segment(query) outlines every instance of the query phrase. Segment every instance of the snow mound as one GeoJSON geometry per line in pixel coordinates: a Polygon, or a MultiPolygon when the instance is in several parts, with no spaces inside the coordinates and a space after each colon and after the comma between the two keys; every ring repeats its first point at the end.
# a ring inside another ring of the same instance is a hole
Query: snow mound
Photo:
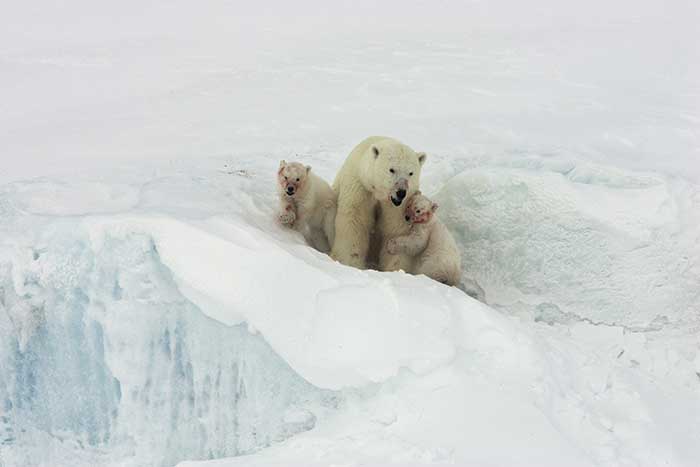
{"type": "Polygon", "coordinates": [[[326,256],[315,253],[298,256],[282,242],[240,220],[227,220],[216,217],[194,224],[163,218],[119,217],[84,221],[94,248],[101,250],[105,235],[120,236],[141,232],[150,235],[161,259],[185,296],[210,317],[229,325],[236,324],[244,320],[261,333],[277,352],[306,380],[319,387],[335,389],[383,381],[395,375],[404,366],[419,374],[429,371],[453,359],[458,345],[480,345],[483,337],[504,347],[501,352],[515,351],[508,343],[513,337],[501,329],[501,319],[490,309],[453,288],[443,286],[425,278],[400,273],[389,275],[371,271],[361,271],[334,263],[326,256]],[[457,324],[458,315],[465,312],[470,313],[470,325],[463,330],[457,324]]]}
{"type": "MultiPolygon", "coordinates": [[[[205,221],[184,222],[160,216],[112,216],[53,222],[32,247],[4,251],[0,281],[2,349],[0,394],[4,402],[3,425],[10,459],[30,464],[69,459],[76,445],[91,463],[126,457],[166,465],[185,458],[220,457],[245,454],[314,427],[317,419],[353,392],[352,387],[368,388],[392,379],[409,369],[411,375],[433,374],[467,351],[496,371],[506,371],[511,377],[533,371],[533,356],[525,339],[505,318],[456,289],[402,273],[386,274],[343,267],[312,251],[282,242],[239,219],[212,218],[205,221]],[[322,388],[345,390],[344,396],[322,388]],[[49,449],[33,448],[46,443],[49,449]]],[[[539,414],[539,424],[549,425],[539,414]]]]}
{"type": "Polygon", "coordinates": [[[451,178],[435,197],[441,204],[441,218],[456,236],[462,248],[464,269],[486,290],[488,303],[498,305],[527,304],[598,322],[646,328],[658,320],[675,322],[695,319],[695,312],[700,306],[697,285],[700,281],[700,271],[692,268],[688,257],[699,257],[698,230],[686,228],[698,221],[697,206],[687,205],[695,189],[677,181],[673,183],[659,176],[649,176],[589,165],[574,165],[563,174],[554,171],[499,168],[483,168],[464,171],[451,178]]]}

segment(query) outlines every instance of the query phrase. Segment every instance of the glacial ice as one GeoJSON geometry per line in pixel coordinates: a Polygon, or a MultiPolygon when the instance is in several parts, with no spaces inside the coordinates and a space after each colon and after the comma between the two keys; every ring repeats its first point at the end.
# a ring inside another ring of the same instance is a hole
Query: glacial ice
{"type": "Polygon", "coordinates": [[[248,453],[314,427],[317,410],[338,403],[333,391],[316,389],[297,375],[259,335],[250,333],[245,324],[228,327],[208,318],[179,292],[168,269],[163,266],[150,236],[136,233],[122,238],[107,237],[97,253],[90,248],[88,237],[67,225],[52,232],[47,242],[32,249],[0,255],[0,458],[10,465],[60,465],[63,458],[68,466],[79,451],[88,465],[122,457],[138,459],[139,465],[172,465],[181,459],[206,459],[248,453]]]}

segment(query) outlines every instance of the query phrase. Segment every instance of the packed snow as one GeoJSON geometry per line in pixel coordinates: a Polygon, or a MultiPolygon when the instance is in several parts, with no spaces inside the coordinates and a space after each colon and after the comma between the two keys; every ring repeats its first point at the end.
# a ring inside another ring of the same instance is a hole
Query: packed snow
{"type": "Polygon", "coordinates": [[[448,463],[463,465],[697,465],[700,454],[700,77],[699,8],[692,2],[593,2],[571,5],[546,0],[448,3],[401,2],[336,5],[309,2],[241,7],[235,3],[123,2],[109,6],[78,0],[67,4],[11,5],[0,23],[0,465],[228,467],[254,465],[362,465],[448,463]],[[425,277],[351,269],[308,247],[301,236],[276,224],[275,172],[280,159],[301,161],[330,182],[354,144],[370,134],[388,134],[428,154],[420,188],[440,203],[438,214],[459,244],[465,273],[460,288],[446,287],[425,277]]]}

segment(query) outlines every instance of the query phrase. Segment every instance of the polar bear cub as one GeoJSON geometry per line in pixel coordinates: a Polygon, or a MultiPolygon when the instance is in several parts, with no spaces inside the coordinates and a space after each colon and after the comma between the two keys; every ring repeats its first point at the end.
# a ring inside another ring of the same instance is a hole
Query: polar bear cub
{"type": "Polygon", "coordinates": [[[300,232],[311,246],[324,253],[328,253],[334,241],[335,236],[336,194],[327,182],[311,172],[311,167],[297,162],[288,163],[282,159],[278,172],[278,191],[280,199],[280,211],[278,217],[279,222],[284,225],[300,232]]]}
{"type": "Polygon", "coordinates": [[[408,234],[387,240],[386,248],[387,252],[393,255],[403,253],[415,257],[411,272],[415,274],[423,274],[437,281],[453,286],[459,284],[461,277],[461,260],[459,251],[451,234],[435,214],[438,205],[418,192],[408,202],[405,212],[405,221],[411,224],[408,234]]]}

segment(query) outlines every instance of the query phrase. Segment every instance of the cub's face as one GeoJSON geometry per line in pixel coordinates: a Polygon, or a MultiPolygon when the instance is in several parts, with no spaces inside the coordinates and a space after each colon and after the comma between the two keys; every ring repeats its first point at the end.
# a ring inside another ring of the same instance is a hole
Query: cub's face
{"type": "Polygon", "coordinates": [[[426,158],[425,153],[416,153],[406,146],[392,146],[373,145],[370,149],[370,157],[374,157],[372,187],[375,198],[380,201],[389,201],[395,206],[401,206],[404,201],[409,198],[419,189],[421,168],[426,158]]]}
{"type": "Polygon", "coordinates": [[[433,202],[429,199],[418,192],[409,201],[405,213],[405,220],[410,223],[415,224],[425,224],[430,222],[433,218],[434,214],[438,208],[438,204],[433,202]]]}
{"type": "Polygon", "coordinates": [[[278,182],[282,191],[286,196],[293,197],[298,193],[303,190],[307,182],[308,174],[311,169],[311,167],[296,162],[288,163],[284,160],[280,162],[280,166],[278,172],[278,182]]]}

